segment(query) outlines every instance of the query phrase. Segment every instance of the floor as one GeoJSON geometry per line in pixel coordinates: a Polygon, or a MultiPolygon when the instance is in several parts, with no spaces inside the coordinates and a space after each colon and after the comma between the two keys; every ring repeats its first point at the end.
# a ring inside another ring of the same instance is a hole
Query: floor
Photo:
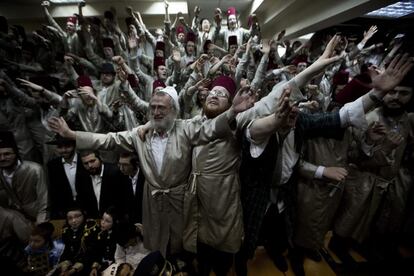
{"type": "MultiPolygon", "coordinates": [[[[316,262],[310,259],[306,258],[304,262],[304,269],[307,276],[381,276],[385,275],[398,276],[410,276],[414,275],[414,253],[412,250],[407,254],[408,258],[401,262],[386,266],[386,269],[382,269],[381,264],[373,265],[356,252],[352,250],[349,253],[355,261],[355,267],[351,268],[343,266],[341,262],[332,251],[329,250],[327,246],[331,237],[331,233],[328,233],[325,239],[325,248],[323,249],[322,260],[321,262],[316,262]]],[[[285,275],[276,268],[263,247],[258,247],[253,260],[249,261],[248,266],[248,275],[251,276],[294,276],[289,263],[289,269],[285,275]]],[[[229,274],[231,276],[236,275],[233,269],[229,274]]]]}

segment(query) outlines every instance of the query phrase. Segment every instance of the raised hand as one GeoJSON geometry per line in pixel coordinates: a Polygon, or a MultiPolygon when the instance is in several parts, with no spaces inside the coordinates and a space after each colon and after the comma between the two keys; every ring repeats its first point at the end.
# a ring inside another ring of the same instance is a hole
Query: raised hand
{"type": "Polygon", "coordinates": [[[370,27],[369,30],[364,32],[364,40],[367,41],[378,31],[378,29],[376,25],[374,25],[370,27]]]}
{"type": "Polygon", "coordinates": [[[275,128],[280,129],[284,129],[289,128],[293,127],[289,125],[287,120],[289,115],[292,110],[292,107],[289,102],[290,92],[291,94],[291,88],[290,86],[286,86],[283,91],[276,105],[275,114],[275,119],[277,127],[275,128]]]}
{"type": "Polygon", "coordinates": [[[49,7],[50,6],[50,2],[48,1],[42,1],[41,6],[45,7],[49,7]]]}
{"type": "Polygon", "coordinates": [[[128,78],[128,74],[125,71],[122,66],[118,65],[116,69],[117,76],[122,83],[125,83],[126,82],[128,78]]]}
{"type": "Polygon", "coordinates": [[[134,17],[134,13],[133,10],[131,6],[127,6],[126,8],[126,12],[129,16],[134,17]]]}
{"type": "Polygon", "coordinates": [[[382,91],[387,92],[395,88],[412,68],[413,66],[413,59],[407,53],[403,55],[399,55],[395,56],[387,68],[380,74],[373,78],[372,83],[373,88],[382,91]]]}
{"type": "Polygon", "coordinates": [[[222,17],[222,12],[220,8],[216,8],[215,12],[214,19],[218,27],[219,26],[221,25],[222,17]]]}
{"type": "Polygon", "coordinates": [[[98,99],[94,92],[92,88],[88,86],[78,87],[78,95],[84,95],[90,98],[96,102],[98,99]]]}
{"type": "Polygon", "coordinates": [[[207,78],[203,78],[194,85],[197,89],[198,90],[200,90],[204,88],[208,88],[210,85],[212,81],[211,79],[207,78]]]}
{"type": "Polygon", "coordinates": [[[179,49],[180,48],[174,47],[172,50],[172,60],[176,63],[180,63],[181,61],[181,53],[179,49]]]}
{"type": "Polygon", "coordinates": [[[66,55],[65,54],[64,59],[65,63],[72,65],[76,62],[75,61],[73,57],[66,55]]]}
{"type": "Polygon", "coordinates": [[[323,53],[318,59],[316,62],[318,62],[324,65],[328,65],[329,64],[337,61],[342,58],[343,58],[343,54],[337,55],[335,55],[335,49],[337,46],[341,41],[341,37],[338,35],[334,35],[327,45],[323,53]]]}
{"type": "Polygon", "coordinates": [[[122,56],[114,56],[113,58],[112,56],[112,61],[116,63],[117,65],[121,65],[125,63],[125,62],[122,56]]]}
{"type": "Polygon", "coordinates": [[[149,120],[145,125],[140,125],[137,130],[137,133],[139,137],[142,141],[145,141],[145,136],[151,129],[151,124],[149,120]]]}
{"type": "Polygon", "coordinates": [[[286,30],[283,30],[277,35],[276,40],[278,42],[280,42],[283,38],[285,36],[286,30]]]}
{"type": "Polygon", "coordinates": [[[78,98],[79,97],[78,94],[77,90],[73,89],[75,90],[70,90],[66,91],[63,95],[64,99],[74,98],[78,98]]]}
{"type": "Polygon", "coordinates": [[[287,73],[294,74],[296,73],[297,67],[294,65],[288,65],[286,66],[281,68],[282,71],[287,73]]]}
{"type": "Polygon", "coordinates": [[[76,135],[75,132],[70,129],[65,120],[61,117],[50,117],[48,120],[48,125],[51,130],[56,133],[65,138],[73,139],[74,140],[76,139],[76,135]]]}
{"type": "Polygon", "coordinates": [[[262,48],[260,50],[262,53],[268,55],[270,51],[270,45],[272,44],[273,40],[263,40],[262,43],[262,48]]]}
{"type": "Polygon", "coordinates": [[[124,105],[124,102],[120,99],[117,100],[111,103],[109,107],[110,107],[110,109],[114,110],[118,110],[120,107],[124,105]]]}
{"type": "Polygon", "coordinates": [[[256,94],[254,93],[250,90],[250,86],[245,86],[240,89],[234,97],[233,99],[232,106],[233,111],[237,114],[246,110],[254,106],[254,104],[256,101],[256,94]]]}

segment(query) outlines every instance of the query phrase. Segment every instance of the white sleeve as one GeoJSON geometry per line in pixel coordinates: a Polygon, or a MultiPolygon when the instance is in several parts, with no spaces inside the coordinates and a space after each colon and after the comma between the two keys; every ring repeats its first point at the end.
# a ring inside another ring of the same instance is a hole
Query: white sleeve
{"type": "Polygon", "coordinates": [[[264,151],[266,147],[269,140],[269,138],[267,138],[264,142],[260,143],[255,142],[251,137],[249,127],[247,127],[245,133],[246,137],[250,143],[250,155],[254,158],[258,158],[264,151]]]}
{"type": "Polygon", "coordinates": [[[323,177],[323,175],[325,168],[324,166],[318,166],[318,167],[315,173],[314,178],[317,179],[322,179],[323,177]]]}
{"type": "Polygon", "coordinates": [[[340,119],[341,123],[341,127],[345,127],[352,126],[365,130],[369,127],[368,126],[365,116],[365,113],[363,107],[362,99],[361,97],[356,100],[352,102],[345,104],[339,111],[340,119]]]}

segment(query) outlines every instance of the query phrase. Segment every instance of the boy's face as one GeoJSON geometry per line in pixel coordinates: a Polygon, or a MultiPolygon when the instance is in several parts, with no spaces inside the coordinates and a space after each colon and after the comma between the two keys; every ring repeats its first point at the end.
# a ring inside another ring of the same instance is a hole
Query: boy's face
{"type": "Polygon", "coordinates": [[[46,241],[45,240],[42,236],[38,235],[31,235],[29,240],[29,244],[32,249],[36,250],[42,248],[45,244],[46,241]]]}
{"type": "Polygon", "coordinates": [[[112,229],[113,224],[113,220],[112,216],[105,212],[102,217],[101,221],[100,222],[101,230],[104,231],[110,231],[108,230],[112,229]]]}
{"type": "Polygon", "coordinates": [[[79,210],[72,210],[74,211],[69,211],[67,214],[67,221],[69,225],[72,229],[77,229],[81,226],[84,221],[84,217],[81,211],[79,210]]]}

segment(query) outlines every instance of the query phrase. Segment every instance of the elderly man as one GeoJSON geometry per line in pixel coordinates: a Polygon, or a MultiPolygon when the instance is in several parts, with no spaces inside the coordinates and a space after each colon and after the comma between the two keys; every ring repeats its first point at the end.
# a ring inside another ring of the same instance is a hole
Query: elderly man
{"type": "Polygon", "coordinates": [[[5,240],[8,238],[16,237],[22,242],[27,242],[34,222],[39,223],[46,221],[48,218],[47,206],[48,208],[48,194],[46,180],[42,167],[36,163],[28,161],[23,161],[19,158],[17,146],[12,133],[4,131],[0,133],[0,240],[5,240]]]}
{"type": "Polygon", "coordinates": [[[145,247],[151,250],[159,250],[166,256],[168,246],[170,254],[178,253],[182,251],[184,221],[183,216],[184,191],[186,187],[191,167],[192,147],[196,145],[209,142],[217,137],[222,137],[231,133],[230,125],[235,115],[251,106],[250,97],[246,96],[237,96],[230,110],[213,120],[204,120],[200,118],[188,121],[175,119],[179,113],[179,106],[177,93],[173,87],[167,87],[153,94],[151,99],[149,117],[154,130],[146,135],[146,141],[142,142],[138,137],[136,129],[124,132],[103,134],[96,134],[81,132],[73,132],[62,118],[50,118],[49,125],[53,131],[58,132],[61,136],[76,140],[77,147],[87,149],[112,149],[116,147],[120,147],[128,151],[136,151],[141,161],[141,167],[146,178],[143,197],[143,220],[144,232],[152,234],[145,237],[145,247]]]}

